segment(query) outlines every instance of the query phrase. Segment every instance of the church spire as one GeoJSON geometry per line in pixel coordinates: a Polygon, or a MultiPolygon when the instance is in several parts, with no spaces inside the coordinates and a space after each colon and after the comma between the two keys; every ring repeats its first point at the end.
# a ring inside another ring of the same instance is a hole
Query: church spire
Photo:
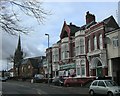
{"type": "Polygon", "coordinates": [[[19,36],[17,49],[18,50],[22,51],[21,50],[21,43],[20,34],[19,36]]]}
{"type": "Polygon", "coordinates": [[[15,68],[14,72],[15,76],[19,76],[19,68],[21,64],[21,62],[23,58],[23,51],[21,49],[21,43],[20,34],[19,36],[17,48],[15,51],[14,56],[14,70],[15,68]],[[17,67],[17,72],[16,70],[17,67]]]}

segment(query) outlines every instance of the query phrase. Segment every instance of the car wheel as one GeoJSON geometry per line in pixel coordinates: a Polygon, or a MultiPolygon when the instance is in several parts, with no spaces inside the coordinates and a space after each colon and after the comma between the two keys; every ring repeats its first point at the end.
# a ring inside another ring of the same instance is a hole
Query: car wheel
{"type": "Polygon", "coordinates": [[[94,96],[94,91],[93,90],[89,90],[91,91],[89,92],[90,96],[94,96]]]}
{"type": "Polygon", "coordinates": [[[59,82],[59,86],[62,86],[61,82],[60,84],[59,82]]]}
{"type": "Polygon", "coordinates": [[[69,87],[71,85],[67,84],[66,83],[66,87],[69,87]]]}
{"type": "Polygon", "coordinates": [[[113,93],[112,92],[108,92],[108,96],[113,96],[113,93]]]}

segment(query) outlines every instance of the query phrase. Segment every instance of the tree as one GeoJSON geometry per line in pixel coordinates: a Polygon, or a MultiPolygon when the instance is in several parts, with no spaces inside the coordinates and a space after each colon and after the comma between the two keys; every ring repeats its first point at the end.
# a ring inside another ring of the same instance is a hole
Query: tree
{"type": "Polygon", "coordinates": [[[15,35],[20,32],[26,34],[27,34],[29,30],[26,27],[20,26],[20,18],[19,18],[17,13],[15,11],[15,7],[18,7],[22,12],[28,16],[33,17],[37,20],[39,24],[43,23],[46,18],[47,15],[50,15],[50,12],[44,10],[44,8],[42,8],[42,3],[41,1],[33,0],[0,0],[0,26],[4,32],[11,33],[9,34],[15,35]]]}

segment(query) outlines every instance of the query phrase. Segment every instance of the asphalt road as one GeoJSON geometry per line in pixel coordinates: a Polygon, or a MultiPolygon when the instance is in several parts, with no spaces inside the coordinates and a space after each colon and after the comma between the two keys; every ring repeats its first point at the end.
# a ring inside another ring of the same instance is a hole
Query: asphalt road
{"type": "Polygon", "coordinates": [[[45,96],[43,95],[48,96],[68,96],[66,95],[71,96],[89,96],[88,93],[88,88],[78,87],[66,87],[58,86],[50,85],[42,83],[32,83],[28,82],[14,81],[6,81],[8,82],[3,82],[2,85],[2,92],[3,96],[21,96],[19,95],[24,96],[22,95],[27,96],[45,96]]]}

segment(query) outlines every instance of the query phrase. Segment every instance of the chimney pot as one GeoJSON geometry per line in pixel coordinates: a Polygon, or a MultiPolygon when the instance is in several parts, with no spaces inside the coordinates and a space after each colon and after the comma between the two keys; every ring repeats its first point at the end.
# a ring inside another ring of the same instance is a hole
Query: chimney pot
{"type": "Polygon", "coordinates": [[[95,23],[95,16],[94,15],[89,13],[89,11],[85,12],[87,13],[86,16],[86,24],[88,24],[92,22],[93,20],[95,23]]]}

